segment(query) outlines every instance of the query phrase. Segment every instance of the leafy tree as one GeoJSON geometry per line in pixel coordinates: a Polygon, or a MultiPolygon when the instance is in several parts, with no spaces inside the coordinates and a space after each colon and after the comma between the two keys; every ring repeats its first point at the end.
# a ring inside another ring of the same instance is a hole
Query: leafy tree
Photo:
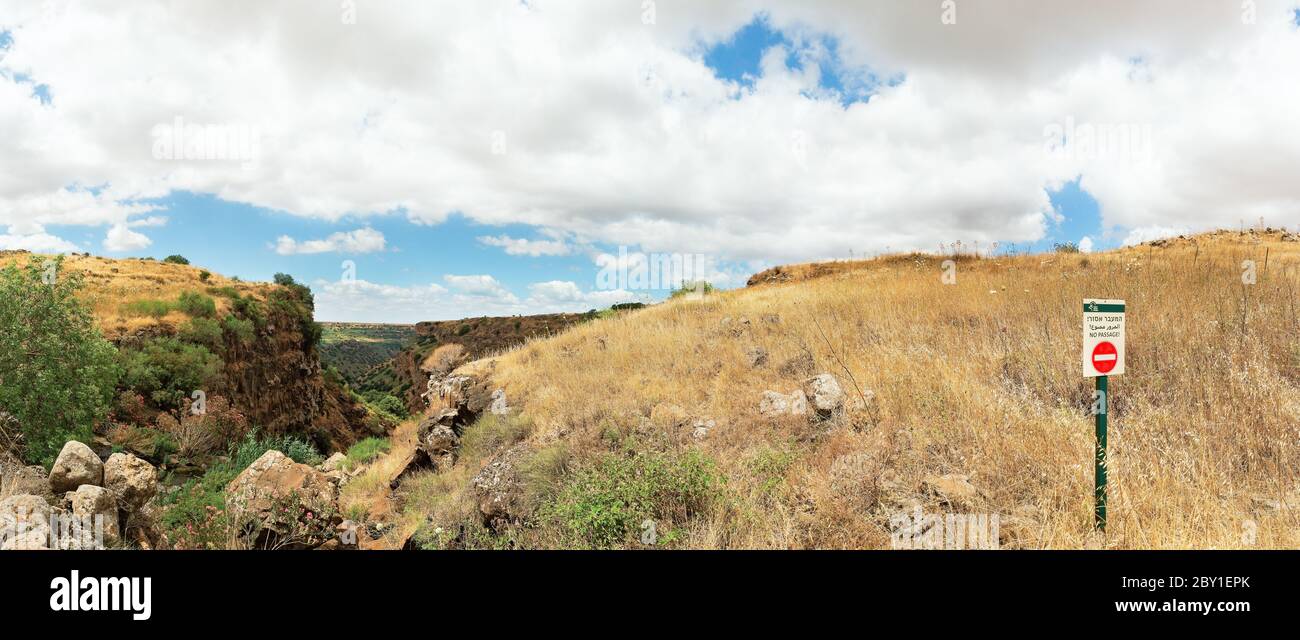
{"type": "Polygon", "coordinates": [[[119,374],[115,347],[100,334],[87,307],[75,297],[82,283],[80,274],[63,271],[61,257],[46,261],[33,257],[24,268],[13,264],[0,271],[0,411],[15,418],[23,435],[23,457],[29,462],[50,465],[67,440],[75,439],[89,442],[93,426],[109,412],[119,374]]]}
{"type": "Polygon", "coordinates": [[[167,263],[183,265],[189,265],[190,261],[184,257],[180,255],[172,255],[165,258],[163,262],[167,263]]]}

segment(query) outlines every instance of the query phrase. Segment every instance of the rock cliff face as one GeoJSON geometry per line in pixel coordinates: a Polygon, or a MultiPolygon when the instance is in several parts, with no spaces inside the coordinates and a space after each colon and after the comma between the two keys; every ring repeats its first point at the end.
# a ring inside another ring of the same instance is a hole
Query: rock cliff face
{"type": "Polygon", "coordinates": [[[324,450],[342,450],[367,434],[367,411],[355,402],[344,389],[324,376],[316,346],[300,318],[273,305],[268,305],[264,326],[248,344],[229,338],[217,353],[224,362],[223,379],[217,393],[224,395],[264,434],[305,434],[324,450]]]}

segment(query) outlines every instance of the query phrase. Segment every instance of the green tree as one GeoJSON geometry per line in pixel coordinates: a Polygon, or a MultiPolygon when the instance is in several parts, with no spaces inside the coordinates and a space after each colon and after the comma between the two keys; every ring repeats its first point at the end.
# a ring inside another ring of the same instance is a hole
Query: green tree
{"type": "Polygon", "coordinates": [[[32,258],[24,268],[13,264],[0,271],[0,410],[16,419],[23,436],[21,455],[29,462],[50,466],[66,441],[75,439],[89,442],[94,425],[105,417],[110,409],[119,375],[115,348],[97,330],[91,312],[75,297],[81,286],[80,274],[63,271],[61,257],[50,260],[32,258]]]}

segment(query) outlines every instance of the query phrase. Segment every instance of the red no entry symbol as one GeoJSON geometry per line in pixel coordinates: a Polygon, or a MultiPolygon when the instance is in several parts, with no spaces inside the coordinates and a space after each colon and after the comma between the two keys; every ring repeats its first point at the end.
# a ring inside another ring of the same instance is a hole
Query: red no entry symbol
{"type": "Polygon", "coordinates": [[[1104,341],[1099,343],[1095,346],[1091,355],[1091,359],[1094,369],[1102,374],[1106,374],[1115,368],[1118,361],[1118,357],[1116,347],[1110,342],[1104,341]]]}

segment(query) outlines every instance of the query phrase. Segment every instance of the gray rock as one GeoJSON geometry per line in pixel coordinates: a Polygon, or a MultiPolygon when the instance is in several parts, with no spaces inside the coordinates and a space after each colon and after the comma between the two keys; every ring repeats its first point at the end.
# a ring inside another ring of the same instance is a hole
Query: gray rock
{"type": "Polygon", "coordinates": [[[0,549],[13,550],[47,549],[50,541],[50,518],[53,511],[46,499],[38,495],[24,494],[9,497],[0,502],[0,549]]]}
{"type": "Polygon", "coordinates": [[[75,491],[67,494],[70,515],[80,520],[83,534],[83,541],[78,548],[86,549],[98,546],[99,536],[95,536],[94,528],[102,525],[102,543],[107,546],[119,544],[121,538],[118,519],[118,510],[116,500],[111,492],[104,488],[87,484],[81,486],[75,491]]]}
{"type": "Polygon", "coordinates": [[[491,396],[491,402],[489,406],[489,412],[495,415],[502,416],[507,415],[510,409],[507,402],[504,389],[496,389],[491,396]]]}
{"type": "Polygon", "coordinates": [[[103,486],[104,464],[88,445],[75,441],[69,441],[63,447],[50,472],[49,479],[51,489],[57,494],[75,491],[82,485],[103,486]]]}
{"type": "Polygon", "coordinates": [[[158,490],[157,472],[155,468],[147,462],[133,455],[125,453],[114,453],[104,464],[104,487],[113,493],[120,509],[129,513],[135,512],[155,496],[158,490]]]}
{"type": "Polygon", "coordinates": [[[765,365],[768,361],[768,354],[766,350],[759,346],[753,346],[746,351],[746,360],[751,367],[757,367],[765,365]]]}
{"type": "Polygon", "coordinates": [[[845,401],[845,394],[838,381],[834,376],[828,373],[824,373],[808,379],[804,382],[803,390],[817,416],[823,418],[830,418],[840,413],[843,409],[845,401]]]}
{"type": "Polygon", "coordinates": [[[340,452],[336,452],[327,459],[320,465],[320,470],[327,473],[333,472],[341,470],[348,459],[346,455],[340,452]]]}

